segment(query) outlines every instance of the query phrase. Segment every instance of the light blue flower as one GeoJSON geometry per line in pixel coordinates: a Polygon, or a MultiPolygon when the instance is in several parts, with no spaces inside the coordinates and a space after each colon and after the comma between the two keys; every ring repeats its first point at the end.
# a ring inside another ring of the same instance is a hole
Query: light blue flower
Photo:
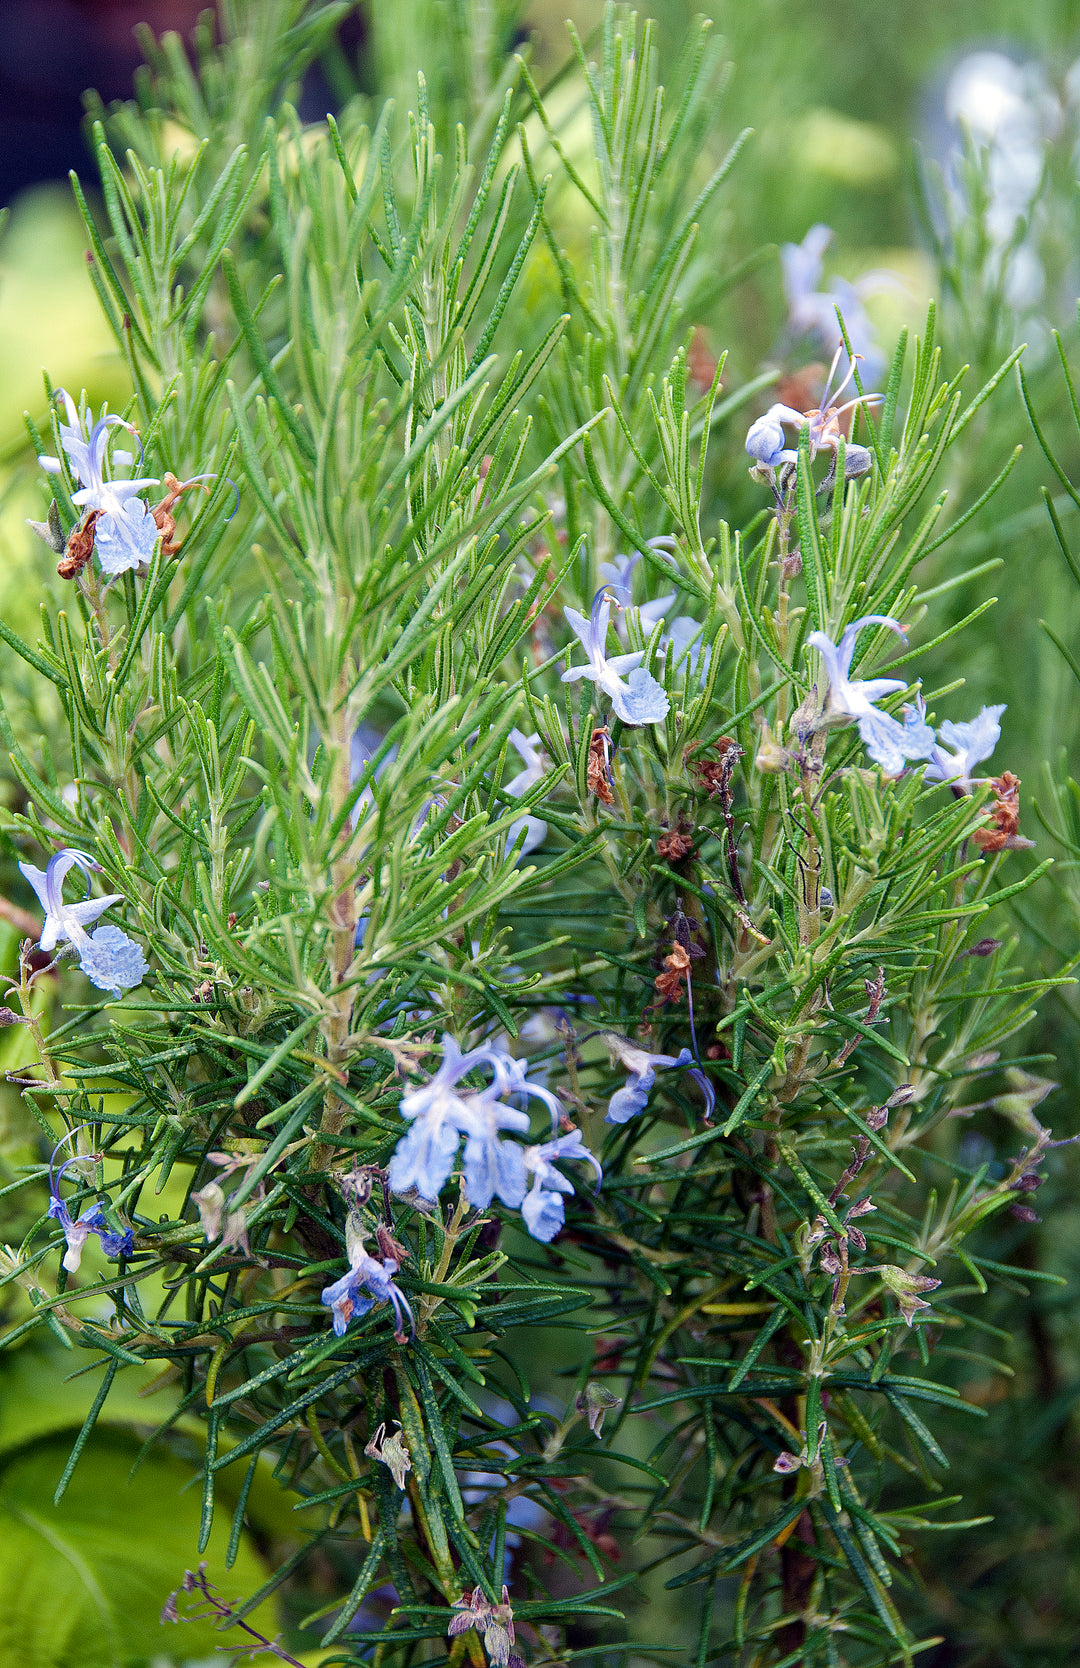
{"type": "Polygon", "coordinates": [[[366,1315],[376,1303],[390,1303],[395,1314],[395,1335],[400,1342],[404,1340],[406,1318],[411,1332],[415,1329],[413,1313],[407,1298],[394,1282],[393,1276],[399,1272],[400,1264],[393,1256],[386,1256],[380,1260],[369,1255],[365,1250],[360,1226],[351,1216],[345,1230],[350,1264],[349,1272],[321,1291],[321,1302],[332,1310],[335,1336],[343,1336],[351,1320],[366,1315]]]}
{"type": "Polygon", "coordinates": [[[858,633],[868,624],[882,625],[895,632],[905,644],[907,640],[900,624],[889,616],[869,615],[856,619],[845,628],[838,643],[834,643],[823,631],[808,634],[807,644],[819,650],[829,679],[825,710],[826,721],[855,721],[868,753],[888,775],[899,775],[907,758],[925,756],[920,750],[925,743],[921,733],[902,724],[890,715],[879,711],[874,703],[886,695],[905,688],[905,680],[887,678],[851,680],[849,674],[858,633]]]}
{"type": "MultiPolygon", "coordinates": [[[[157,478],[115,479],[105,473],[110,428],[121,427],[135,434],[133,427],[115,414],[101,417],[86,434],[85,422],[66,390],[59,389],[58,394],[63,401],[68,421],[59,425],[61,445],[68,457],[72,475],[80,484],[71,501],[86,513],[99,512],[94,531],[94,545],[102,571],[112,577],[150,560],[159,533],[151,511],[138,495],[158,482],[157,478]]],[[[61,473],[60,459],[45,455],[38,460],[47,473],[61,473]]],[[[111,463],[125,466],[134,462],[130,452],[114,452],[111,463]]]]}
{"type": "Polygon", "coordinates": [[[806,422],[804,414],[777,402],[751,425],[746,437],[745,449],[760,464],[766,468],[776,468],[782,463],[797,463],[797,449],[786,445],[785,424],[798,428],[806,422]]]}
{"type": "Polygon", "coordinates": [[[708,677],[712,653],[711,645],[707,646],[702,654],[701,634],[704,628],[702,624],[688,616],[679,616],[672,623],[669,629],[660,639],[661,647],[673,655],[673,664],[677,667],[685,661],[692,676],[700,675],[700,681],[705,681],[708,677]]]}
{"type": "Polygon", "coordinates": [[[470,1103],[471,1127],[466,1136],[463,1160],[464,1192],[470,1205],[481,1210],[487,1209],[496,1195],[511,1209],[521,1205],[526,1190],[526,1171],[523,1150],[516,1143],[499,1139],[505,1129],[527,1134],[530,1120],[527,1113],[505,1105],[497,1099],[494,1087],[472,1098],[470,1103]]]}
{"type": "Polygon", "coordinates": [[[584,1160],[596,1170],[598,1188],[603,1176],[601,1164],[584,1144],[580,1130],[575,1130],[548,1142],[526,1149],[524,1157],[526,1168],[533,1178],[531,1187],[521,1206],[522,1214],[531,1237],[548,1244],[563,1227],[565,1218],[564,1195],[574,1193],[574,1185],[555,1168],[556,1160],[584,1160]]]}
{"type": "Polygon", "coordinates": [[[527,1183],[522,1149],[499,1138],[503,1130],[526,1134],[531,1123],[527,1111],[505,1105],[500,1097],[519,1095],[543,1099],[555,1123],[562,1113],[562,1104],[553,1092],[527,1078],[527,1063],[515,1059],[503,1050],[483,1045],[463,1054],[451,1034],[443,1034],[443,1061],[434,1078],[401,1098],[400,1112],[413,1126],[399,1142],[389,1165],[389,1185],[396,1194],[415,1189],[423,1199],[435,1200],[451,1174],[461,1138],[466,1137],[463,1164],[466,1198],[475,1207],[485,1209],[496,1195],[514,1209],[521,1203],[527,1183]],[[459,1085],[472,1070],[485,1068],[493,1074],[485,1089],[459,1091],[459,1085]]]}
{"type": "Polygon", "coordinates": [[[60,1184],[66,1169],[83,1161],[78,1157],[71,1157],[63,1164],[53,1177],[50,1159],[50,1201],[47,1215],[61,1224],[66,1244],[63,1266],[68,1272],[75,1272],[79,1269],[84,1246],[91,1234],[97,1235],[106,1256],[113,1259],[129,1255],[133,1249],[133,1233],[131,1229],[117,1231],[111,1228],[105,1216],[100,1202],[96,1201],[74,1221],[60,1193],[60,1184]]]}
{"type": "Polygon", "coordinates": [[[930,754],[924,777],[925,781],[946,783],[958,791],[970,792],[973,785],[972,771],[975,765],[990,757],[1000,739],[1000,717],[1006,709],[1005,703],[988,707],[984,706],[973,720],[957,723],[947,720],[941,724],[938,734],[938,743],[930,754]]]}
{"type": "Polygon", "coordinates": [[[101,867],[87,854],[72,848],[63,848],[50,859],[45,872],[28,863],[20,862],[18,866],[33,888],[46,914],[38,948],[48,954],[59,944],[69,942],[79,956],[80,967],[94,985],[119,997],[123,989],[138,987],[149,968],[141,947],[114,925],[105,925],[91,935],[84,929],[113,904],[123,901],[124,894],[111,894],[99,899],[89,897],[89,876],[101,867]],[[87,877],[87,895],[81,902],[70,904],[63,899],[63,881],[72,867],[78,867],[87,877]]]}
{"type": "Polygon", "coordinates": [[[625,1067],[628,1073],[626,1084],[611,1097],[604,1122],[621,1125],[645,1109],[654,1083],[656,1069],[668,1069],[686,1067],[694,1057],[689,1048],[684,1047],[677,1056],[650,1052],[635,1046],[627,1039],[615,1033],[604,1033],[604,1039],[614,1060],[625,1067]]]}
{"type": "Polygon", "coordinates": [[[610,699],[615,712],[625,725],[637,726],[658,723],[666,717],[670,703],[661,685],[640,666],[643,650],[608,658],[605,653],[612,599],[602,590],[596,594],[588,619],[573,608],[564,608],[565,617],[586,651],[588,665],[568,668],[561,680],[568,683],[584,678],[594,682],[610,699]]]}
{"type": "Polygon", "coordinates": [[[926,722],[924,697],[918,692],[913,705],[903,706],[904,721],[903,726],[905,740],[904,744],[906,756],[913,759],[929,759],[938,745],[934,729],[926,722]]]}
{"type": "Polygon", "coordinates": [[[859,406],[881,402],[882,396],[875,394],[857,395],[839,405],[837,401],[854,374],[854,365],[834,389],[833,385],[843,349],[838,347],[832,361],[818,407],[802,412],[778,402],[750,426],[744,447],[762,469],[771,470],[783,463],[797,463],[798,448],[786,446],[785,426],[808,430],[809,455],[812,460],[820,450],[829,450],[836,454],[843,442],[845,450],[845,479],[864,474],[871,466],[872,456],[867,448],[846,440],[841,423],[843,416],[859,406]]]}

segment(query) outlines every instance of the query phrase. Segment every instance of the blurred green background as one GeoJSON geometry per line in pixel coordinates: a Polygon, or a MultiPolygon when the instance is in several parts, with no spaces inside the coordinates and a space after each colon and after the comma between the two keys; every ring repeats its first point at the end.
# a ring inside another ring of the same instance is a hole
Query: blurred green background
{"type": "MultiPolygon", "coordinates": [[[[692,7],[679,0],[652,0],[663,54],[673,64],[691,15],[706,9],[725,41],[734,71],[717,122],[727,139],[754,128],[725,196],[728,235],[718,258],[716,306],[703,323],[705,349],[730,351],[724,386],[732,390],[767,366],[790,370],[778,246],[822,222],[834,228],[825,274],[848,278],[885,268],[896,278],[868,307],[887,352],[903,326],[920,331],[929,296],[939,296],[946,369],[970,361],[981,377],[1018,341],[1027,340],[1031,392],[1067,474],[1080,480],[1080,453],[1049,331],[1061,329],[1069,359],[1080,365],[1077,185],[1080,132],[1080,0],[904,0],[771,0],[692,7]],[[997,72],[985,58],[981,111],[989,133],[1007,101],[1009,64],[1028,104],[1041,182],[1014,260],[989,238],[980,263],[978,214],[949,234],[942,208],[919,215],[920,184],[960,143],[948,106],[974,53],[997,55],[997,72]],[[950,293],[949,266],[964,245],[965,283],[950,293]],[[1041,278],[1024,292],[1024,261],[1034,253],[1041,278]],[[1002,284],[1017,305],[999,306],[1002,284]]],[[[993,1523],[915,1554],[906,1601],[914,1625],[945,1640],[922,1660],[931,1668],[1051,1668],[1080,1656],[1080,1444],[1080,1166],[1069,1149],[1057,1155],[1038,1201],[1042,1222],[999,1224],[986,1254],[1063,1276],[1064,1284],[999,1291],[988,1310],[990,1352],[1003,1353],[1016,1375],[1005,1380],[972,1361],[958,1381],[988,1417],[951,1432],[952,1475],[970,1516],[993,1513],[993,1523]]],[[[1080,520],[1035,442],[1013,377],[1007,378],[973,435],[965,466],[982,487],[1020,443],[1025,452],[1000,494],[941,553],[941,580],[971,564],[999,564],[948,593],[956,619],[990,595],[1000,600],[927,673],[928,684],[967,679],[966,711],[984,702],[1009,701],[999,760],[1024,778],[1024,827],[1060,864],[1016,920],[1035,961],[1056,971],[1080,949],[1080,889],[1070,849],[1052,836],[1080,800],[1066,784],[1080,772],[1078,690],[1072,671],[1039,624],[1041,618],[1080,656],[1080,595],[1054,540],[1039,491],[1046,484],[1059,500],[1065,530],[1080,545],[1080,520]]],[[[127,384],[86,275],[83,232],[66,184],[40,184],[15,198],[0,252],[0,614],[31,637],[43,588],[61,587],[24,522],[47,501],[24,430],[23,410],[44,417],[43,374],[98,403],[123,404],[127,384]]],[[[168,1544],[126,1478],[141,1432],[139,1399],[123,1403],[79,1472],[83,1491],[50,1519],[46,1501],[98,1382],[78,1378],[52,1418],[0,1433],[0,1547],[26,1567],[62,1534],[71,1552],[108,1543],[142,1571],[134,1630],[90,1605],[84,1627],[40,1640],[40,1666],[180,1660],[197,1643],[157,1632],[151,1591],[180,1578],[186,1558],[180,1535],[196,1497],[182,1492],[196,1430],[178,1426],[156,1486],[181,1489],[168,1544]]],[[[1042,1111],[1060,1137],[1079,1129],[1080,999],[1069,988],[1049,1000],[1027,1039],[1037,1069],[1061,1083],[1042,1111]]],[[[530,0],[525,31],[543,76],[554,76],[567,54],[566,15],[586,37],[601,16],[600,0],[530,0]]],[[[274,1509],[266,1493],[225,1591],[252,1590],[260,1566],[284,1560],[298,1543],[287,1506],[274,1509]]],[[[738,435],[725,436],[716,491],[721,513],[744,521],[754,509],[738,435]]],[[[0,1090],[0,1187],[15,1177],[31,1134],[15,1089],[0,1090]]],[[[4,699],[13,724],[34,735],[51,727],[14,658],[4,651],[4,699]]],[[[28,1349],[0,1360],[0,1406],[33,1392],[35,1363],[28,1349]]],[[[46,1611],[77,1604],[44,1561],[40,1577],[46,1611]]],[[[398,60],[411,68],[430,43],[411,34],[403,5],[398,60]]],[[[318,1570],[300,1595],[285,1594],[286,1623],[318,1602],[318,1570]]],[[[1004,1154],[1002,1132],[974,1117],[965,1139],[1004,1154]]],[[[0,1033],[0,1066],[17,1068],[21,1033],[0,1033]]],[[[0,955],[10,967],[17,935],[0,921],[0,955]]],[[[0,1239],[17,1239],[31,1223],[0,1218],[0,1239]]],[[[360,40],[361,74],[371,85],[370,34],[360,40]]],[[[962,467],[951,485],[961,505],[970,489],[962,467]]],[[[0,1621],[0,1668],[14,1663],[0,1621]]]]}

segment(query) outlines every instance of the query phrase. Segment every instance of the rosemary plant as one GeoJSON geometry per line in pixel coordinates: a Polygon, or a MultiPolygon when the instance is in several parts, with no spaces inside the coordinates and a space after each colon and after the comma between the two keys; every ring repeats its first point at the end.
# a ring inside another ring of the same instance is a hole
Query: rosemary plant
{"type": "Polygon", "coordinates": [[[941,1366],[999,1267],[978,1237],[994,1212],[1024,1211],[1052,1142],[1035,1114],[1047,1085],[1007,1052],[1047,983],[1019,967],[1006,903],[1040,878],[999,737],[1000,704],[975,712],[957,680],[923,690],[919,665],[971,622],[944,615],[951,536],[1002,473],[945,513],[940,483],[1017,355],[972,389],[945,373],[933,315],[871,386],[844,306],[818,308],[834,365],[801,403],[768,372],[734,386],[701,331],[725,285],[722,199],[742,141],[722,140],[723,54],[701,25],[671,87],[659,85],[652,25],[614,7],[547,90],[511,48],[515,17],[477,0],[450,8],[467,76],[433,39],[431,89],[378,18],[376,59],[410,108],[355,94],[326,120],[301,121],[291,100],[347,8],[295,0],[224,0],[219,40],[204,22],[192,49],[150,39],[137,101],[96,122],[103,216],[84,195],[90,276],[130,374],[131,402],[109,414],[58,388],[32,434],[46,471],[38,558],[63,576],[34,643],[0,632],[68,721],[59,749],[4,727],[23,801],[4,821],[24,873],[24,939],[5,1017],[29,1042],[19,1084],[40,1129],[40,1157],[18,1177],[24,1232],[3,1254],[6,1342],[51,1330],[85,1354],[99,1389],[62,1479],[66,1486],[115,1383],[152,1365],[166,1408],[153,1442],[196,1415],[204,1427],[202,1547],[227,1496],[236,1551],[253,1482],[270,1468],[297,1505],[293,1547],[239,1607],[189,1572],[231,1645],[252,1609],[320,1553],[332,1579],[291,1640],[321,1644],[324,1662],[543,1664],[584,1656],[769,1665],[911,1662],[924,1646],[906,1619],[911,1546],[958,1518],[938,1479],[957,1426],[974,1415],[941,1366]],[[964,1166],[955,1122],[990,1092],[1014,1139],[1008,1167],[964,1166]],[[717,458],[752,509],[733,523],[717,458]]]}

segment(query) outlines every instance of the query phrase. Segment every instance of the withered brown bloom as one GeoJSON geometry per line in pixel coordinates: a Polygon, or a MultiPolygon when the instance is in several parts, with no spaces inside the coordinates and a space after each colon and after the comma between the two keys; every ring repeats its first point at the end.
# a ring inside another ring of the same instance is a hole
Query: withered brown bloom
{"type": "Polygon", "coordinates": [[[1007,770],[991,781],[995,799],[992,806],[993,826],[976,830],[972,837],[975,844],[983,851],[992,853],[1007,849],[1033,849],[1034,842],[1019,835],[1019,795],[1020,779],[1007,770]]]}
{"type": "Polygon", "coordinates": [[[95,526],[103,511],[91,510],[69,536],[63,557],[57,565],[57,574],[63,579],[73,581],[86,566],[93,556],[95,545],[95,526]]]}
{"type": "Polygon", "coordinates": [[[587,766],[587,789],[604,804],[614,804],[614,795],[611,784],[609,759],[610,755],[610,729],[606,726],[601,726],[593,730],[590,742],[587,766]]]}
{"type": "Polygon", "coordinates": [[[680,830],[669,830],[657,838],[657,851],[659,856],[669,863],[678,863],[694,852],[692,836],[680,830]]]}
{"type": "Polygon", "coordinates": [[[181,544],[175,540],[176,522],[172,510],[182,495],[200,483],[193,480],[182,484],[172,472],[166,471],[163,480],[167,493],[156,506],[151,506],[151,514],[161,536],[162,557],[168,558],[177,554],[181,544]]]}
{"type": "Polygon", "coordinates": [[[679,943],[675,942],[670,953],[664,959],[664,971],[658,974],[653,982],[658,999],[649,1006],[654,1007],[681,998],[684,979],[689,982],[691,963],[690,952],[679,943]]]}

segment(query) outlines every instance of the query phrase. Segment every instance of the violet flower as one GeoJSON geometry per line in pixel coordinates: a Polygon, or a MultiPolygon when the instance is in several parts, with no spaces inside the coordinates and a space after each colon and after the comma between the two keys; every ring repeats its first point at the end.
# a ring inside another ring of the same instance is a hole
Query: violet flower
{"type": "Polygon", "coordinates": [[[555,1160],[584,1160],[596,1170],[598,1188],[603,1176],[601,1164],[584,1144],[580,1130],[576,1129],[548,1142],[526,1149],[524,1156],[526,1168],[533,1178],[532,1185],[521,1206],[522,1214],[531,1237],[548,1244],[563,1227],[565,1215],[564,1195],[574,1193],[574,1185],[555,1168],[555,1160]]]}
{"type": "Polygon", "coordinates": [[[366,1315],[376,1303],[390,1303],[395,1317],[395,1336],[400,1342],[404,1339],[406,1318],[411,1334],[415,1329],[413,1313],[408,1300],[394,1282],[393,1276],[399,1272],[400,1262],[389,1254],[380,1260],[372,1257],[365,1251],[360,1223],[351,1214],[346,1226],[346,1245],[350,1263],[349,1272],[321,1291],[321,1302],[332,1310],[335,1336],[343,1336],[351,1320],[366,1315]]]}
{"type": "Polygon", "coordinates": [[[608,658],[605,654],[612,600],[602,588],[596,595],[588,618],[572,608],[564,607],[564,614],[589,657],[586,666],[568,668],[561,680],[568,683],[584,678],[595,683],[598,689],[608,696],[616,714],[625,725],[638,726],[660,722],[667,716],[669,701],[661,685],[640,664],[645,651],[637,651],[608,658]]]}
{"type": "MultiPolygon", "coordinates": [[[[79,489],[72,494],[72,503],[86,512],[96,511],[99,515],[94,531],[94,546],[103,572],[111,577],[150,561],[159,532],[150,509],[138,495],[159,481],[155,478],[110,478],[105,472],[110,428],[120,426],[135,435],[136,430],[117,415],[104,415],[86,433],[85,422],[67,391],[59,388],[58,395],[63,400],[68,422],[59,424],[60,441],[79,489]]],[[[52,474],[62,473],[60,459],[43,454],[38,460],[43,469],[52,474]]],[[[111,462],[125,467],[134,461],[130,452],[114,452],[111,462]]]]}
{"type": "Polygon", "coordinates": [[[826,668],[829,682],[824,715],[825,722],[855,722],[869,754],[888,775],[899,775],[907,758],[924,756],[925,738],[890,715],[879,711],[874,703],[884,696],[906,687],[905,680],[885,678],[862,680],[849,677],[857,636],[863,627],[870,624],[882,625],[893,631],[906,643],[907,639],[900,624],[889,616],[867,615],[854,620],[844,630],[837,644],[823,632],[818,630],[808,635],[807,644],[818,649],[826,668]]]}
{"type": "Polygon", "coordinates": [[[114,925],[106,924],[90,935],[84,929],[112,905],[125,899],[123,894],[111,894],[99,899],[89,897],[89,876],[101,868],[91,856],[72,848],[63,848],[49,859],[45,872],[24,861],[18,865],[38,897],[46,916],[38,946],[45,953],[68,941],[79,956],[79,966],[94,985],[119,997],[123,990],[138,987],[149,968],[141,947],[114,925]],[[87,896],[76,904],[64,902],[62,882],[72,867],[78,867],[87,877],[87,896]]]}
{"type": "Polygon", "coordinates": [[[872,457],[869,449],[845,440],[840,421],[844,414],[858,407],[880,402],[882,396],[875,394],[858,395],[838,405],[839,397],[854,376],[854,364],[834,390],[833,383],[843,349],[839,347],[833,357],[818,407],[802,412],[782,403],[776,403],[750,426],[744,447],[762,469],[773,470],[782,463],[793,464],[797,462],[798,448],[786,444],[785,426],[808,430],[809,453],[812,460],[820,450],[830,450],[836,455],[843,441],[845,449],[845,479],[864,474],[871,467],[872,457]]]}
{"type": "Polygon", "coordinates": [[[604,1038],[613,1059],[626,1068],[628,1074],[626,1084],[611,1096],[604,1122],[622,1125],[646,1108],[649,1095],[654,1085],[656,1070],[678,1068],[688,1065],[694,1057],[689,1048],[684,1047],[677,1056],[650,1052],[635,1046],[627,1039],[616,1033],[604,1033],[604,1038]]]}
{"type": "Polygon", "coordinates": [[[67,1169],[84,1161],[86,1155],[71,1156],[53,1175],[53,1162],[64,1140],[54,1149],[49,1165],[50,1189],[49,1217],[61,1224],[66,1244],[62,1265],[68,1272],[78,1272],[84,1247],[91,1234],[97,1235],[106,1256],[113,1259],[130,1255],[133,1249],[133,1233],[131,1229],[118,1231],[111,1228],[105,1216],[100,1202],[96,1201],[74,1221],[60,1193],[60,1184],[67,1169]]]}

